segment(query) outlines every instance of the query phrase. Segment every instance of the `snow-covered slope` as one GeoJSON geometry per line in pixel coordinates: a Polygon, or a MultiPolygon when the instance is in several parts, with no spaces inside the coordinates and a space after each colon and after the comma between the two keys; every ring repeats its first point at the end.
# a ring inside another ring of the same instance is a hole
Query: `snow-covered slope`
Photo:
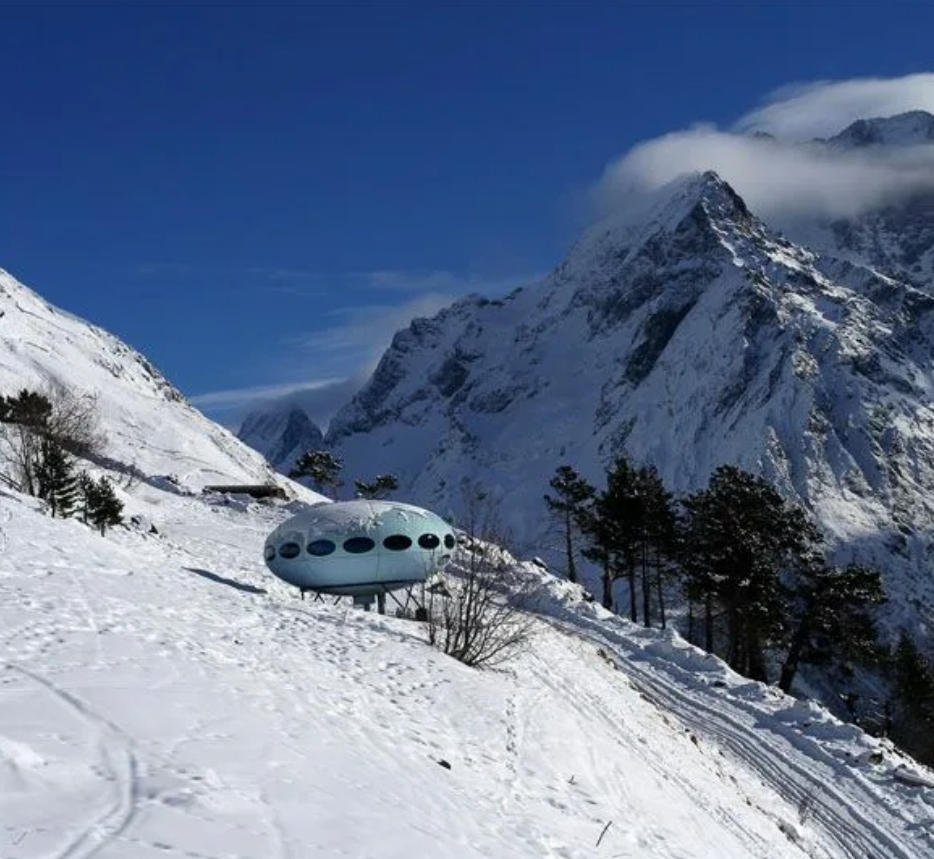
{"type": "Polygon", "coordinates": [[[77,394],[95,396],[105,441],[103,453],[115,463],[147,476],[174,475],[183,487],[196,490],[207,484],[225,484],[277,482],[295,492],[295,485],[278,476],[259,454],[236,439],[231,433],[205,418],[141,355],[109,333],[51,305],[7,273],[0,270],[0,393],[11,394],[25,388],[44,390],[51,382],[60,384],[77,394]]]}
{"type": "Polygon", "coordinates": [[[245,417],[237,434],[240,440],[262,454],[269,463],[282,473],[288,474],[298,457],[307,450],[320,449],[324,443],[322,432],[302,408],[286,399],[269,406],[260,407],[252,411],[245,417]]]}
{"type": "Polygon", "coordinates": [[[54,520],[38,513],[29,500],[0,492],[0,854],[6,859],[150,859],[157,856],[253,859],[321,857],[528,859],[612,856],[646,859],[816,859],[921,859],[932,854],[930,773],[902,759],[890,746],[838,722],[819,709],[744,680],[669,633],[641,630],[582,600],[580,590],[523,564],[513,571],[534,587],[540,619],[528,650],[505,672],[474,672],[428,648],[421,625],[322,602],[301,602],[262,568],[263,537],[290,509],[257,504],[214,505],[140,484],[124,496],[129,511],[155,522],[159,535],[119,528],[102,537],[73,520],[54,520]]]}

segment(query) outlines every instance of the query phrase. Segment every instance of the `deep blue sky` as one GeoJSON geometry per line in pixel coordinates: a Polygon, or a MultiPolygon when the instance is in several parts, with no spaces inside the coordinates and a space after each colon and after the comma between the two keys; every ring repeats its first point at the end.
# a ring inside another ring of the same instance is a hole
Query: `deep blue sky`
{"type": "Polygon", "coordinates": [[[431,310],[445,297],[475,290],[501,291],[554,265],[583,223],[585,193],[610,161],[641,140],[703,120],[727,126],[779,86],[798,81],[898,75],[929,70],[931,63],[932,3],[691,3],[343,4],[331,7],[36,7],[0,10],[0,207],[0,264],[52,302],[110,330],[141,350],[190,397],[225,390],[344,377],[361,367],[370,349],[412,309],[431,310]]]}

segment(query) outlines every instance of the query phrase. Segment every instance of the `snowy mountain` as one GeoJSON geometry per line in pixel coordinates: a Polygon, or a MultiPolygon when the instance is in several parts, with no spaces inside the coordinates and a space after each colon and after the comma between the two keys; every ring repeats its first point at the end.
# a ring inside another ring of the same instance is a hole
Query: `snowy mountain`
{"type": "Polygon", "coordinates": [[[301,407],[285,400],[252,411],[245,417],[237,434],[239,439],[262,454],[269,463],[282,473],[287,474],[300,454],[306,451],[320,448],[325,444],[322,432],[301,407]]]}
{"type": "Polygon", "coordinates": [[[505,671],[478,673],[429,648],[423,625],[322,602],[301,601],[263,569],[263,537],[289,514],[291,505],[211,504],[141,482],[124,494],[129,513],[159,521],[159,535],[119,527],[102,536],[75,521],[48,518],[30,499],[0,490],[0,851],[4,859],[86,859],[344,857],[463,859],[583,859],[596,856],[716,859],[923,859],[934,851],[930,826],[933,774],[853,726],[842,724],[821,708],[738,676],[671,633],[641,629],[582,599],[582,591],[527,564],[514,564],[509,574],[529,588],[537,614],[531,646],[505,671]]]}
{"type": "Polygon", "coordinates": [[[854,217],[834,219],[828,223],[788,225],[789,234],[797,240],[820,252],[874,268],[889,276],[904,280],[925,291],[934,292],[934,116],[924,111],[913,111],[891,117],[859,120],[828,141],[822,141],[831,151],[887,158],[894,167],[900,165],[918,186],[916,192],[898,198],[854,217]]]}
{"type": "Polygon", "coordinates": [[[815,254],[773,231],[714,173],[684,179],[588,232],[548,278],[497,301],[469,298],[398,333],[367,386],[333,419],[327,439],[355,474],[391,469],[400,477],[403,496],[458,513],[464,481],[476,481],[500,500],[502,521],[525,548],[542,542],[547,526],[541,498],[557,466],[568,462],[597,483],[608,460],[624,449],[638,462],[653,462],[672,491],[699,489],[717,465],[731,462],[766,476],[810,507],[834,542],[840,558],[877,563],[886,570],[892,620],[933,620],[934,584],[929,575],[934,525],[934,364],[934,301],[926,292],[865,265],[815,254]]]}
{"type": "Polygon", "coordinates": [[[857,120],[837,135],[825,142],[834,149],[850,150],[873,146],[901,147],[934,144],[934,116],[924,110],[916,110],[888,117],[877,117],[857,120]]]}
{"type": "Polygon", "coordinates": [[[47,303],[7,273],[0,271],[0,393],[13,394],[24,388],[44,390],[51,384],[59,384],[79,395],[95,397],[104,437],[103,449],[110,467],[148,477],[173,476],[184,489],[196,491],[205,485],[277,482],[291,493],[302,490],[275,473],[260,455],[236,439],[231,433],[204,417],[141,355],[109,333],[47,303]]]}

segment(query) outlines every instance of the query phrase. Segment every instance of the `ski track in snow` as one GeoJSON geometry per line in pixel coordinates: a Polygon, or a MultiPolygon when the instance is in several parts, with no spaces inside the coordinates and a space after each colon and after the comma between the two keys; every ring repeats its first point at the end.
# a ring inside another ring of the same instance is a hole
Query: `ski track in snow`
{"type": "MultiPolygon", "coordinates": [[[[723,706],[722,696],[708,696],[693,682],[677,678],[683,671],[673,661],[648,660],[647,655],[624,636],[614,633],[611,624],[576,620],[550,621],[570,635],[581,636],[613,652],[616,664],[644,695],[698,733],[710,738],[760,776],[775,792],[796,804],[810,803],[809,813],[846,856],[858,859],[881,857],[888,859],[912,859],[920,854],[893,836],[883,817],[878,812],[885,802],[852,768],[846,770],[815,744],[809,749],[808,768],[802,766],[790,740],[774,730],[774,724],[761,723],[754,711],[743,713],[741,701],[732,700],[733,712],[723,706]],[[840,776],[847,780],[847,794],[840,791],[836,785],[840,776]]],[[[924,839],[934,856],[934,838],[929,833],[924,839]]]]}
{"type": "Polygon", "coordinates": [[[86,725],[89,734],[94,737],[98,755],[108,781],[112,783],[112,800],[104,810],[93,815],[92,819],[86,827],[78,831],[64,848],[54,854],[53,859],[88,859],[98,853],[105,845],[118,837],[130,825],[135,809],[136,781],[136,765],[130,741],[116,725],[94,711],[84,702],[46,678],[16,664],[7,664],[6,668],[19,673],[41,687],[86,725]]]}

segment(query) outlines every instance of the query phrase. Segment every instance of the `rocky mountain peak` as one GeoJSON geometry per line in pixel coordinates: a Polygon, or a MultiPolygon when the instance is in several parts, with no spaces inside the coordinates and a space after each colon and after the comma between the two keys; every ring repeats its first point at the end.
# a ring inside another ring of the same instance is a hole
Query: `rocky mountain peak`
{"type": "Polygon", "coordinates": [[[887,117],[879,117],[856,120],[837,135],[829,139],[827,143],[835,148],[854,149],[875,146],[910,146],[934,143],[934,115],[924,110],[914,110],[887,117]]]}

